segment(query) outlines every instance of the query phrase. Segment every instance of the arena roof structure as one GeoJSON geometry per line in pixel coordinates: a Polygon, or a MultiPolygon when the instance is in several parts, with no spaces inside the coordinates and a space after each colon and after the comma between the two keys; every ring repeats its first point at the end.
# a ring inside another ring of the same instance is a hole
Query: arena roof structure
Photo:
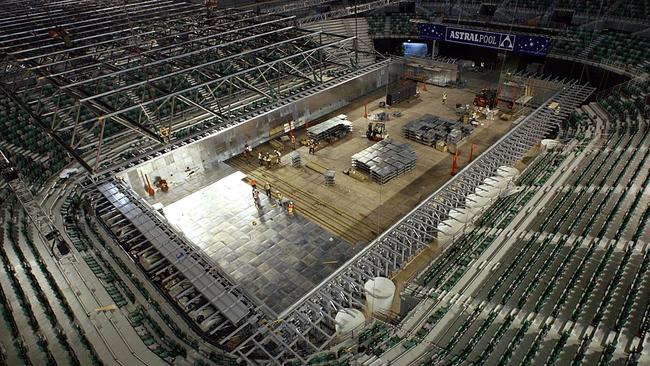
{"type": "Polygon", "coordinates": [[[124,4],[84,3],[72,6],[68,3],[55,3],[45,6],[38,12],[17,7],[2,25],[0,43],[4,57],[1,89],[31,116],[31,122],[46,131],[91,173],[96,173],[143,150],[163,146],[167,143],[214,127],[231,125],[317,86],[374,62],[374,57],[360,57],[354,36],[343,36],[296,28],[296,17],[238,9],[208,10],[200,5],[174,1],[134,1],[124,4]]]}

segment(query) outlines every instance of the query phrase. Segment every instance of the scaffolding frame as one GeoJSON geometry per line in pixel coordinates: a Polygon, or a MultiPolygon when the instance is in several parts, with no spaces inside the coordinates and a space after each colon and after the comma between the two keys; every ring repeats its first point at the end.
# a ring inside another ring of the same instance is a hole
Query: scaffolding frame
{"type": "Polygon", "coordinates": [[[296,28],[296,17],[238,9],[209,10],[203,6],[179,0],[129,0],[125,2],[64,2],[31,4],[33,8],[7,1],[1,3],[9,10],[0,23],[0,48],[5,56],[1,61],[0,89],[20,108],[29,114],[31,122],[48,133],[91,174],[108,169],[143,149],[162,148],[191,134],[217,125],[238,122],[240,117],[256,110],[262,110],[309,89],[369,65],[360,65],[355,56],[356,38],[296,28]]]}
{"type": "Polygon", "coordinates": [[[567,83],[547,101],[433,194],[376,239],[354,257],[301,299],[281,314],[273,329],[260,329],[237,347],[234,352],[248,361],[253,354],[258,354],[260,348],[279,365],[282,358],[292,354],[301,355],[295,359],[304,363],[314,354],[327,348],[336,337],[334,318],[338,310],[348,307],[362,308],[364,301],[364,283],[377,276],[391,278],[416,256],[437,239],[438,224],[449,218],[449,211],[464,207],[468,196],[487,178],[494,175],[500,166],[510,166],[520,159],[535,144],[545,137],[548,132],[558,129],[563,121],[594,92],[595,88],[572,81],[567,83]],[[562,106],[558,111],[547,107],[550,102],[557,102],[562,106]],[[268,350],[277,350],[274,354],[268,350]]]}

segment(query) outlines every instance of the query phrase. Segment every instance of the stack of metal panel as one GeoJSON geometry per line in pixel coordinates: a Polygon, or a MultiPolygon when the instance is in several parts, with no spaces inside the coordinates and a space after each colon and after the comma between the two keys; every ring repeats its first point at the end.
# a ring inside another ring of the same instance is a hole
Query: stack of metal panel
{"type": "Polygon", "coordinates": [[[422,144],[434,147],[437,141],[442,141],[454,144],[459,142],[465,136],[471,134],[472,128],[465,128],[460,121],[447,120],[427,114],[420,118],[405,125],[402,130],[404,137],[422,144]]]}
{"type": "Polygon", "coordinates": [[[292,152],[288,154],[291,160],[291,164],[292,166],[297,168],[301,166],[301,159],[300,154],[296,151],[292,151],[292,152]]]}
{"type": "Polygon", "coordinates": [[[416,160],[415,150],[407,143],[402,143],[389,139],[385,139],[366,149],[352,156],[352,165],[356,170],[364,172],[370,175],[371,179],[380,184],[384,184],[398,176],[402,175],[415,168],[416,160]]]}
{"type": "Polygon", "coordinates": [[[329,119],[323,122],[308,128],[307,133],[308,138],[312,140],[316,143],[323,141],[339,138],[343,137],[352,130],[352,123],[348,120],[346,115],[342,114],[329,119]]]}
{"type": "Polygon", "coordinates": [[[457,144],[459,143],[463,136],[462,132],[459,128],[454,128],[447,136],[447,142],[450,144],[457,144]]]}
{"type": "Polygon", "coordinates": [[[401,102],[410,98],[415,95],[417,91],[415,82],[407,82],[404,84],[395,86],[390,89],[387,94],[386,99],[386,104],[391,105],[401,102]]]}
{"type": "Polygon", "coordinates": [[[419,119],[408,123],[403,128],[403,135],[409,139],[428,146],[433,146],[438,138],[437,137],[440,131],[435,128],[439,125],[437,117],[427,114],[419,119]]]}
{"type": "Polygon", "coordinates": [[[328,185],[334,185],[335,181],[335,171],[331,170],[327,170],[324,172],[325,184],[328,185]]]}

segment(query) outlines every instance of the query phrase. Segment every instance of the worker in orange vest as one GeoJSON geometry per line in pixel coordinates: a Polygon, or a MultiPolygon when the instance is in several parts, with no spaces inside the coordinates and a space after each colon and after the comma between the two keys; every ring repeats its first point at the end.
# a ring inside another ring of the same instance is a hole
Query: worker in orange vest
{"type": "Polygon", "coordinates": [[[295,150],[296,146],[296,138],[294,134],[292,133],[290,133],[290,139],[292,146],[293,150],[295,150]]]}
{"type": "Polygon", "coordinates": [[[289,215],[293,215],[294,209],[294,205],[292,201],[291,200],[288,204],[287,209],[289,215]]]}

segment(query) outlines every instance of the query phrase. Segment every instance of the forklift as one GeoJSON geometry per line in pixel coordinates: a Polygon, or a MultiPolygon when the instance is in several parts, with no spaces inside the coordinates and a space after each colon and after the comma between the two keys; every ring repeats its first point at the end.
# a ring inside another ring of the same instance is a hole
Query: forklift
{"type": "Polygon", "coordinates": [[[374,141],[380,141],[384,139],[387,133],[385,123],[383,122],[369,122],[367,131],[366,132],[366,136],[369,140],[374,141]]]}
{"type": "Polygon", "coordinates": [[[482,89],[480,93],[476,95],[473,104],[478,107],[489,107],[490,109],[494,109],[497,103],[497,91],[494,89],[482,89]]]}

